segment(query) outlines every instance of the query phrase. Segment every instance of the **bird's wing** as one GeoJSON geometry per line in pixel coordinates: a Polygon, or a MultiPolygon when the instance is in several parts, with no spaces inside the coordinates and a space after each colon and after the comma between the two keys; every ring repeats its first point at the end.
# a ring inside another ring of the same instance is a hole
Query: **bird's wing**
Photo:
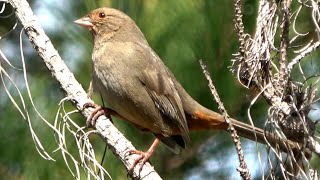
{"type": "Polygon", "coordinates": [[[182,104],[181,100],[172,79],[169,74],[168,70],[157,55],[150,49],[148,52],[154,53],[146,57],[151,57],[149,65],[145,67],[141,74],[139,78],[142,83],[157,107],[161,113],[165,118],[173,121],[179,129],[183,138],[186,143],[190,142],[188,126],[182,104]]]}

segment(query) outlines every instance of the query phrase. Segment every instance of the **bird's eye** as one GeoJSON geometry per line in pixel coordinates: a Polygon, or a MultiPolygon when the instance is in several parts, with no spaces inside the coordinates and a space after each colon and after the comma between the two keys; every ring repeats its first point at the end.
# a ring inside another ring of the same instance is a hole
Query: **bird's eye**
{"type": "Polygon", "coordinates": [[[100,14],[99,12],[99,17],[102,18],[104,18],[106,16],[105,13],[101,12],[100,14]]]}

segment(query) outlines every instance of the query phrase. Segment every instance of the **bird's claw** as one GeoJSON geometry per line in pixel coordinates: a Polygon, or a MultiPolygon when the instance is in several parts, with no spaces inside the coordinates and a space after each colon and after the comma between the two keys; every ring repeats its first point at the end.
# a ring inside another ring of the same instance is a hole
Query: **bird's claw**
{"type": "Polygon", "coordinates": [[[136,159],[135,159],[129,170],[129,173],[133,172],[134,169],[136,165],[140,162],[141,162],[141,164],[139,170],[139,175],[140,173],[141,172],[144,165],[149,159],[152,153],[148,152],[149,151],[145,152],[144,152],[136,150],[132,150],[128,151],[129,153],[130,154],[137,154],[140,156],[136,159]]]}
{"type": "Polygon", "coordinates": [[[103,106],[98,105],[93,102],[88,102],[83,105],[83,108],[86,108],[91,107],[95,109],[93,111],[87,119],[86,122],[86,126],[89,127],[90,127],[91,124],[92,126],[93,128],[96,124],[96,122],[99,117],[99,116],[104,115],[109,119],[110,119],[113,124],[109,111],[109,109],[103,106]]]}

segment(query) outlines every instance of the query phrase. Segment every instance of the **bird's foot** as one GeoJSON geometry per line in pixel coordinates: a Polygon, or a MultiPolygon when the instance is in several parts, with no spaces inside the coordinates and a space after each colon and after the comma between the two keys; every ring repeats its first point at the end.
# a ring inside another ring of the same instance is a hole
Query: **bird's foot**
{"type": "Polygon", "coordinates": [[[131,154],[136,154],[141,155],[136,159],[135,160],[131,166],[129,170],[129,173],[133,172],[135,166],[140,162],[141,162],[141,165],[139,169],[139,176],[140,174],[140,173],[145,163],[147,162],[154,151],[156,147],[159,143],[160,141],[159,137],[161,136],[159,134],[152,144],[149,149],[145,152],[140,151],[136,150],[133,150],[127,151],[131,154]]]}
{"type": "Polygon", "coordinates": [[[104,115],[113,123],[110,113],[110,109],[103,106],[98,105],[93,102],[89,102],[83,105],[85,106],[82,107],[86,108],[91,107],[95,109],[93,111],[87,119],[86,122],[87,127],[90,127],[91,124],[94,127],[99,116],[104,115]]]}
{"type": "Polygon", "coordinates": [[[136,165],[137,165],[140,161],[141,163],[139,170],[139,175],[140,173],[141,172],[144,165],[149,159],[152,154],[152,152],[148,151],[144,152],[136,150],[131,150],[130,149],[129,154],[137,154],[140,156],[136,159],[135,159],[129,170],[129,172],[133,172],[134,169],[136,165]]]}

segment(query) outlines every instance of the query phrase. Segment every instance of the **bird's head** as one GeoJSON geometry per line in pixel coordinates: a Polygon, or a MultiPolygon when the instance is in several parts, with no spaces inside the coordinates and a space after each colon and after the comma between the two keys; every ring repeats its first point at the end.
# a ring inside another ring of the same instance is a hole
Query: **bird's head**
{"type": "Polygon", "coordinates": [[[91,31],[93,35],[95,40],[95,44],[99,45],[104,42],[109,41],[111,38],[113,41],[128,42],[134,42],[142,44],[148,44],[143,34],[133,20],[129,16],[122,12],[118,10],[106,7],[102,7],[104,8],[99,8],[92,11],[87,15],[79,19],[74,21],[75,23],[79,25],[87,28],[91,31]]]}
{"type": "Polygon", "coordinates": [[[81,18],[74,21],[74,23],[89,29],[93,34],[95,36],[105,35],[114,33],[127,24],[131,22],[132,24],[132,21],[130,17],[118,10],[106,7],[102,7],[104,8],[99,8],[92,11],[87,15],[81,18]]]}

